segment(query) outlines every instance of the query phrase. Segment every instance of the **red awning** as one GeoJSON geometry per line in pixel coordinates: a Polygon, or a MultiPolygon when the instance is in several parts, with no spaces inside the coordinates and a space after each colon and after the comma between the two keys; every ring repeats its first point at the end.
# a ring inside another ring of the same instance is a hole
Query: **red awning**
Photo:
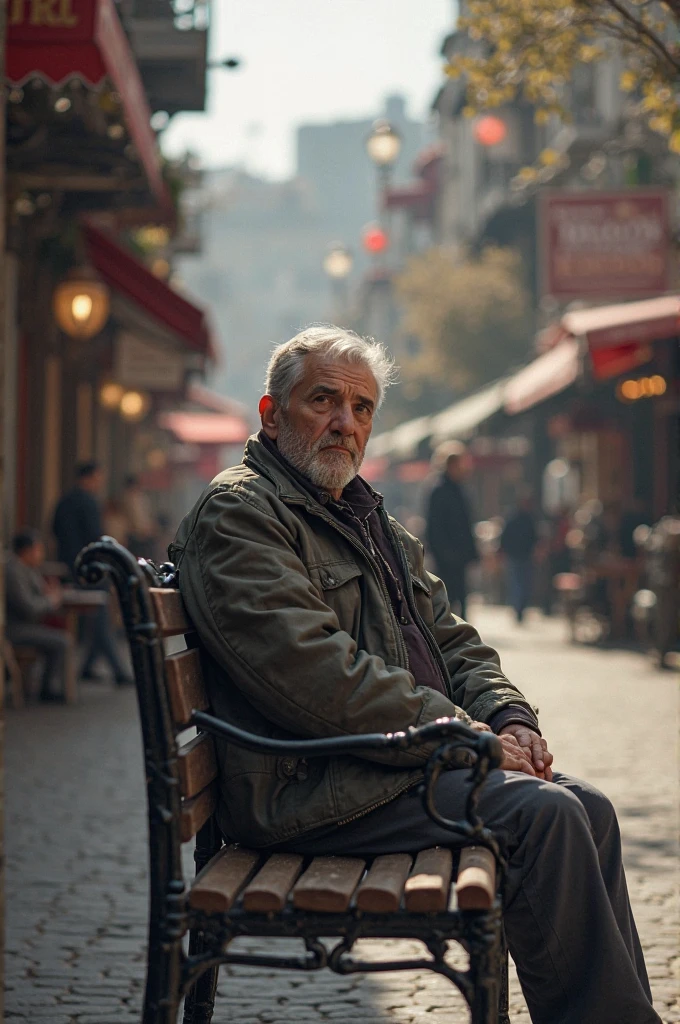
{"type": "Polygon", "coordinates": [[[89,260],[107,285],[131,299],[155,319],[184,339],[188,347],[215,361],[216,353],[209,324],[204,311],[186,299],[164,282],[155,276],[142,263],[104,232],[90,224],[85,224],[83,228],[89,260]]]}
{"type": "Polygon", "coordinates": [[[571,311],[562,316],[561,324],[574,337],[586,337],[590,350],[645,343],[672,337],[680,332],[680,296],[664,296],[646,300],[571,311]]]}
{"type": "Polygon", "coordinates": [[[248,424],[239,417],[216,413],[203,413],[176,411],[159,415],[158,422],[160,427],[173,433],[178,441],[184,444],[216,445],[244,444],[250,434],[248,424]]]}
{"type": "Polygon", "coordinates": [[[172,211],[172,203],[161,173],[155,135],[150,125],[150,112],[141,78],[126,36],[112,0],[19,0],[8,5],[6,77],[11,85],[19,86],[35,76],[55,87],[72,78],[77,78],[96,88],[108,77],[120,96],[129,133],[152,191],[166,213],[172,211]]]}
{"type": "Polygon", "coordinates": [[[522,412],[565,389],[577,379],[580,371],[580,349],[579,342],[572,338],[562,342],[546,353],[540,356],[509,379],[505,387],[504,405],[507,412],[513,414],[522,412]]]}

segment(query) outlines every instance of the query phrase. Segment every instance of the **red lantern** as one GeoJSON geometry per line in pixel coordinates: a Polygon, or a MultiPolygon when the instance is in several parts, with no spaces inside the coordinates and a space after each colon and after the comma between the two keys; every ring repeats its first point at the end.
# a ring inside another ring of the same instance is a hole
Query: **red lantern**
{"type": "Polygon", "coordinates": [[[362,236],[363,245],[366,251],[371,254],[378,254],[386,250],[389,244],[389,240],[385,231],[378,224],[370,224],[363,229],[362,236]]]}
{"type": "Polygon", "coordinates": [[[507,136],[508,131],[506,123],[500,118],[492,115],[487,115],[478,120],[475,125],[473,131],[475,139],[480,145],[487,147],[492,147],[498,145],[504,141],[507,136]]]}

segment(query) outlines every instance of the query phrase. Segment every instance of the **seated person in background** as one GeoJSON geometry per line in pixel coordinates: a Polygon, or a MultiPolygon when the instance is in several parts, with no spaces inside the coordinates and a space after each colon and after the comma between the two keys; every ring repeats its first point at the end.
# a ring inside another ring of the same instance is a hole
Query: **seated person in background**
{"type": "Polygon", "coordinates": [[[65,662],[71,643],[71,638],[65,630],[42,624],[44,618],[59,609],[61,605],[61,589],[58,583],[45,580],[39,570],[45,558],[45,549],[39,534],[32,530],[23,530],[12,539],[12,552],[7,558],[5,574],[6,600],[6,637],[14,645],[29,646],[37,650],[45,659],[39,700],[62,702],[65,662]]]}
{"type": "MultiPolygon", "coordinates": [[[[207,684],[214,714],[253,732],[277,738],[305,738],[405,730],[443,717],[458,718],[480,732],[490,729],[499,734],[505,755],[501,769],[491,772],[480,796],[479,814],[505,845],[509,861],[503,904],[506,934],[534,1024],[658,1024],[627,893],[616,816],[610,801],[590,785],[552,768],[552,758],[531,705],[501,670],[499,658],[473,627],[452,613],[444,583],[423,568],[423,546],[385,511],[382,498],[358,475],[373,423],[393,367],[383,347],[337,327],[309,328],[273,352],[260,409],[262,431],[248,441],[242,464],[219,474],[182,523],[169,555],[178,566],[180,590],[202,642],[207,684]]],[[[417,791],[430,750],[365,753],[362,757],[278,758],[219,743],[221,797],[217,813],[223,833],[232,841],[311,856],[328,854],[368,856],[457,844],[457,838],[428,818],[417,791]]],[[[444,817],[462,818],[469,790],[469,770],[444,771],[437,783],[436,801],[444,817]]]]}

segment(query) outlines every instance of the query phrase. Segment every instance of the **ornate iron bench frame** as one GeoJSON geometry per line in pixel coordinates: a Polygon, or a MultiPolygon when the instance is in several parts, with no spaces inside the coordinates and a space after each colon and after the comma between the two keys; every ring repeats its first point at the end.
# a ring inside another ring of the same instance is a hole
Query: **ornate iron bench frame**
{"type": "MultiPolygon", "coordinates": [[[[225,737],[239,746],[263,753],[307,758],[390,748],[406,749],[440,740],[425,769],[422,797],[429,816],[457,837],[460,845],[472,844],[492,851],[497,867],[498,890],[489,910],[445,910],[434,913],[365,913],[353,906],[341,913],[301,911],[288,903],[280,913],[248,913],[238,900],[227,913],[208,913],[191,906],[182,868],[182,794],[178,762],[177,727],[170,709],[165,666],[164,635],[153,600],[161,588],[175,588],[176,576],[169,562],[157,570],[151,563],[136,558],[111,538],[103,538],[82,551],[76,563],[80,580],[93,585],[109,578],[116,587],[133,664],[142,729],[147,785],[150,881],[148,959],[143,1024],[175,1024],[181,999],[185,997],[184,1024],[209,1024],[212,1017],[219,965],[226,964],[301,970],[328,968],[340,974],[427,969],[445,976],[460,990],[470,1008],[472,1024],[508,1024],[507,956],[502,928],[500,896],[506,864],[500,846],[478,815],[478,796],[489,771],[501,763],[500,741],[491,733],[477,733],[457,721],[446,719],[398,734],[378,734],[288,742],[253,735],[196,709],[187,723],[202,732],[225,737]],[[473,780],[463,821],[448,821],[435,807],[434,786],[441,772],[460,756],[461,749],[473,753],[473,780]],[[412,939],[422,941],[431,957],[377,962],[355,959],[349,954],[359,938],[412,939]],[[298,956],[229,952],[230,941],[240,936],[302,939],[306,952],[298,956]],[[469,953],[469,970],[457,970],[445,961],[448,940],[457,940],[469,953]],[[330,951],[320,937],[340,939],[330,951]],[[182,942],[189,932],[188,952],[182,942]]],[[[199,872],[220,849],[223,841],[212,813],[196,831],[195,864],[199,872]]]]}

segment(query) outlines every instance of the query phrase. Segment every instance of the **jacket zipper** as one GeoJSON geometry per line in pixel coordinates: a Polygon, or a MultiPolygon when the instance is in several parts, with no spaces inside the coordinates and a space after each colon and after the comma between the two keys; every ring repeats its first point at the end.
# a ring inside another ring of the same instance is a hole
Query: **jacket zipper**
{"type": "Polygon", "coordinates": [[[411,781],[388,797],[376,803],[365,809],[337,822],[337,826],[342,826],[359,819],[387,804],[391,802],[409,790],[422,783],[422,779],[411,780],[411,781]]]}
{"type": "Polygon", "coordinates": [[[406,559],[402,543],[394,530],[384,509],[381,504],[379,511],[381,517],[400,559],[406,583],[410,609],[419,628],[426,641],[441,674],[447,695],[453,703],[453,693],[450,678],[444,661],[435,639],[419,612],[416,605],[411,579],[411,574],[406,559]]]}

